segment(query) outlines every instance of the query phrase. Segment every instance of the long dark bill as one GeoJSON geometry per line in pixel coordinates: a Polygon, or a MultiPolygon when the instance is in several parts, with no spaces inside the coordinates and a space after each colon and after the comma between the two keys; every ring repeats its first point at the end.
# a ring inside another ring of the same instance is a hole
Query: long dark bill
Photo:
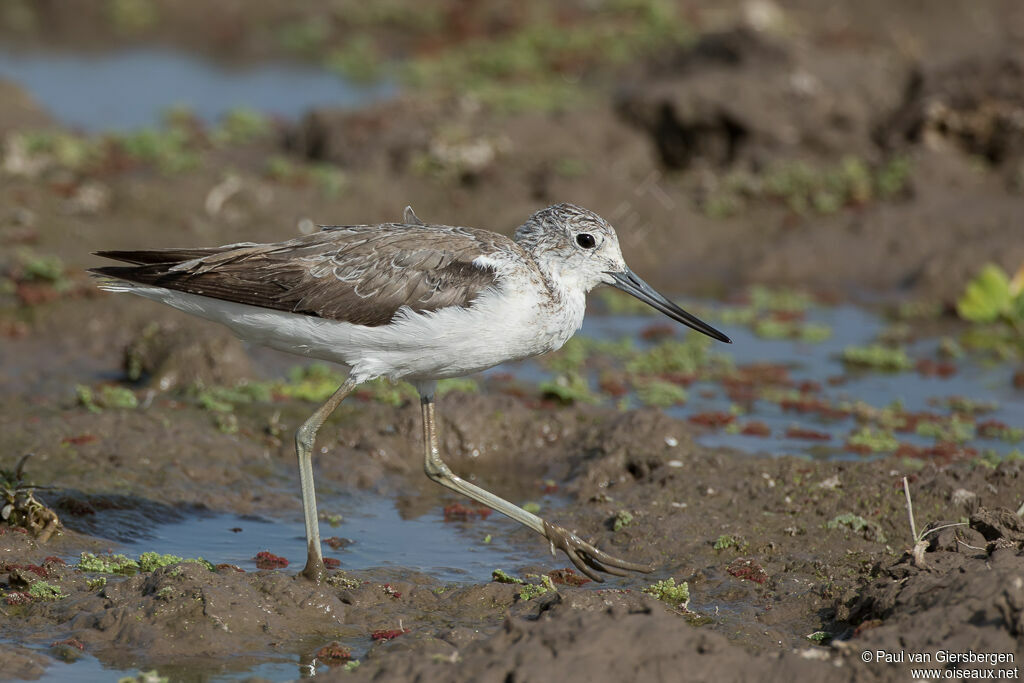
{"type": "Polygon", "coordinates": [[[677,306],[658,292],[627,268],[624,272],[607,272],[614,279],[613,286],[633,296],[673,319],[717,340],[727,343],[731,343],[731,339],[721,332],[677,306]]]}

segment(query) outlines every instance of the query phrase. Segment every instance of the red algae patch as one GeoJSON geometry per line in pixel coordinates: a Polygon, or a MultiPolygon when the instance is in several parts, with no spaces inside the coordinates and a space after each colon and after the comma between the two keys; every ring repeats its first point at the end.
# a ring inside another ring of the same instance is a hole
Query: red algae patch
{"type": "Polygon", "coordinates": [[[459,503],[454,503],[445,507],[443,513],[445,522],[464,521],[469,521],[475,519],[487,519],[493,511],[489,508],[485,507],[470,508],[459,503]]]}
{"type": "Polygon", "coordinates": [[[766,572],[760,564],[754,560],[743,558],[738,558],[730,563],[726,569],[729,574],[743,580],[748,580],[758,584],[762,584],[767,580],[768,576],[766,572]]]}
{"type": "Polygon", "coordinates": [[[333,642],[319,649],[316,653],[316,659],[330,667],[343,665],[352,659],[351,651],[337,642],[333,642]]]}
{"type": "Polygon", "coordinates": [[[385,641],[390,640],[410,632],[409,629],[403,628],[397,629],[389,629],[373,631],[371,634],[371,638],[376,641],[385,641]]]}
{"type": "Polygon", "coordinates": [[[553,570],[546,575],[551,579],[554,584],[572,586],[580,586],[590,582],[590,579],[578,574],[572,569],[568,568],[553,570]]]}
{"type": "Polygon", "coordinates": [[[727,425],[731,423],[735,420],[735,416],[729,413],[718,411],[708,411],[689,416],[688,420],[694,424],[715,428],[719,428],[727,425]]]}
{"type": "Polygon", "coordinates": [[[831,435],[826,432],[797,427],[788,427],[784,436],[795,439],[819,441],[827,441],[832,439],[831,435]]]}
{"type": "Polygon", "coordinates": [[[289,562],[286,558],[272,554],[268,551],[259,551],[254,558],[258,569],[273,569],[284,568],[288,566],[289,562]]]}
{"type": "Polygon", "coordinates": [[[930,359],[921,359],[916,363],[915,368],[920,375],[927,377],[932,377],[947,378],[956,374],[957,370],[955,364],[947,361],[937,361],[930,359]]]}
{"type": "Polygon", "coordinates": [[[740,433],[747,436],[752,436],[766,438],[771,436],[772,432],[769,426],[763,422],[759,421],[749,421],[744,423],[740,430],[740,433]]]}

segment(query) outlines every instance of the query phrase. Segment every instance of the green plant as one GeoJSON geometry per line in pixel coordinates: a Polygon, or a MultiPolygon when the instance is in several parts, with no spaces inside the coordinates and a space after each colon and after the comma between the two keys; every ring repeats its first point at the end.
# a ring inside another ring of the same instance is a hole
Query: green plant
{"type": "Polygon", "coordinates": [[[796,339],[809,343],[819,343],[831,338],[832,330],[828,325],[795,321],[778,320],[773,318],[764,318],[755,322],[753,328],[755,333],[760,337],[770,339],[796,339]]]}
{"type": "Polygon", "coordinates": [[[1016,328],[1019,334],[1024,335],[1024,267],[1018,270],[1012,281],[1000,267],[994,264],[986,264],[975,278],[968,283],[963,293],[957,302],[957,311],[961,318],[976,323],[990,323],[1002,321],[1016,328]]]}
{"type": "Polygon", "coordinates": [[[701,370],[717,367],[728,367],[732,361],[726,356],[709,351],[711,340],[703,335],[691,334],[683,341],[668,340],[636,355],[627,362],[626,367],[627,372],[640,375],[694,374],[701,370]]]}
{"type": "Polygon", "coordinates": [[[723,534],[718,537],[713,544],[713,550],[723,550],[731,548],[735,548],[737,551],[742,552],[747,548],[748,544],[746,541],[740,538],[730,535],[723,534]]]}
{"type": "Polygon", "coordinates": [[[95,394],[89,387],[82,385],[76,385],[75,390],[78,403],[91,412],[98,413],[105,409],[133,409],[138,407],[138,400],[134,393],[128,388],[114,385],[105,385],[100,388],[99,393],[95,394]]]}
{"type": "Polygon", "coordinates": [[[277,31],[277,40],[282,47],[291,52],[306,54],[314,54],[322,48],[330,34],[330,29],[327,23],[317,16],[316,18],[306,18],[285,23],[277,31]]]}
{"type": "Polygon", "coordinates": [[[314,185],[326,196],[336,196],[345,186],[349,178],[342,169],[330,163],[314,163],[300,164],[283,155],[272,155],[265,160],[265,174],[275,181],[298,185],[314,185]]]}
{"type": "Polygon", "coordinates": [[[222,412],[227,413],[233,411],[235,405],[253,402],[267,402],[273,398],[274,388],[270,383],[260,382],[245,382],[232,387],[222,387],[218,386],[208,387],[192,387],[191,391],[195,394],[197,402],[201,408],[215,412],[222,412]]]}
{"type": "Polygon", "coordinates": [[[5,146],[9,157],[19,157],[24,159],[17,167],[6,169],[11,173],[23,175],[34,176],[53,167],[63,168],[74,171],[82,169],[96,160],[100,155],[100,149],[95,139],[86,138],[62,132],[29,130],[24,132],[12,133],[7,137],[5,146]]]}
{"type": "Polygon", "coordinates": [[[587,359],[593,352],[592,340],[586,337],[574,336],[569,339],[560,349],[544,356],[544,364],[553,371],[565,373],[581,371],[587,359]]]}
{"type": "Polygon", "coordinates": [[[587,378],[576,372],[567,372],[559,375],[553,379],[541,382],[538,388],[543,396],[557,399],[564,404],[568,404],[576,402],[585,403],[595,403],[600,400],[591,390],[587,378]]]}
{"type": "Polygon", "coordinates": [[[103,407],[115,409],[133,409],[138,407],[138,400],[134,393],[128,388],[114,385],[105,385],[100,389],[99,402],[103,407]]]}
{"type": "Polygon", "coordinates": [[[889,347],[878,344],[874,344],[866,346],[848,346],[843,351],[841,357],[843,363],[885,371],[902,371],[913,367],[913,363],[903,349],[889,347]]]}
{"type": "Polygon", "coordinates": [[[365,383],[359,389],[360,395],[367,396],[376,402],[388,405],[399,406],[407,401],[416,400],[417,396],[415,388],[409,383],[402,381],[396,383],[387,378],[381,377],[365,383]]]}
{"type": "Polygon", "coordinates": [[[139,570],[139,563],[122,554],[115,554],[100,556],[83,551],[77,566],[80,571],[113,574],[132,574],[139,570]]]}
{"type": "Polygon", "coordinates": [[[113,25],[116,31],[125,34],[134,34],[152,26],[156,23],[158,16],[156,5],[150,0],[107,0],[106,5],[107,18],[113,25]]]}
{"type": "Polygon", "coordinates": [[[64,281],[65,266],[60,258],[54,255],[40,255],[26,249],[22,249],[17,252],[17,259],[23,272],[22,279],[29,281],[43,281],[55,284],[64,281]]]}
{"type": "Polygon", "coordinates": [[[633,515],[627,510],[619,510],[613,518],[613,531],[619,531],[632,523],[633,519],[633,515]]]}
{"type": "Polygon", "coordinates": [[[165,129],[146,129],[115,136],[114,140],[124,153],[141,161],[154,164],[162,171],[169,174],[178,173],[195,168],[199,165],[199,156],[191,145],[190,133],[185,127],[175,126],[165,129]]]}
{"type": "Polygon", "coordinates": [[[357,580],[339,573],[329,575],[326,581],[330,585],[349,590],[353,590],[360,587],[361,582],[357,580]]]}
{"type": "Polygon", "coordinates": [[[967,523],[953,523],[937,526],[918,534],[913,510],[913,506],[907,478],[904,475],[902,482],[913,543],[911,554],[915,566],[923,569],[928,567],[924,557],[928,544],[924,539],[927,535],[945,528],[956,526],[967,526],[967,523]]]}
{"type": "Polygon", "coordinates": [[[799,312],[806,311],[814,305],[814,299],[810,294],[802,290],[782,287],[776,288],[771,288],[760,285],[753,285],[748,291],[751,305],[758,311],[787,312],[799,312]]]}
{"type": "Polygon", "coordinates": [[[875,430],[870,427],[865,425],[851,434],[848,438],[847,442],[850,446],[872,452],[889,452],[894,451],[899,447],[899,443],[889,431],[882,429],[875,430]]]}
{"type": "Polygon", "coordinates": [[[34,582],[29,586],[28,593],[36,600],[49,601],[53,601],[68,597],[62,592],[60,588],[45,581],[40,580],[34,582]]]}
{"type": "Polygon", "coordinates": [[[525,584],[525,581],[516,577],[510,575],[500,569],[495,569],[492,573],[492,581],[500,583],[513,584],[525,584]]]}
{"type": "Polygon", "coordinates": [[[674,578],[659,581],[643,589],[642,592],[678,608],[687,609],[690,597],[688,582],[684,581],[677,585],[674,578]]]}
{"type": "Polygon", "coordinates": [[[681,13],[670,2],[648,1],[629,3],[618,2],[590,11],[584,10],[575,17],[572,31],[565,31],[551,10],[539,8],[524,22],[496,35],[460,42],[446,50],[424,55],[402,66],[400,74],[407,84],[433,91],[450,91],[457,85],[460,93],[474,98],[498,110],[561,109],[578,102],[586,96],[585,89],[579,82],[579,75],[612,71],[636,59],[691,40],[693,35],[681,13]]]}
{"type": "Polygon", "coordinates": [[[550,577],[546,575],[540,575],[541,584],[533,584],[525,583],[518,594],[521,601],[527,601],[544,594],[557,591],[550,577]]]}
{"type": "Polygon", "coordinates": [[[307,172],[310,179],[323,195],[330,197],[337,196],[345,187],[348,181],[348,177],[342,169],[335,165],[328,163],[316,163],[310,165],[307,172]]]}
{"type": "Polygon", "coordinates": [[[435,395],[439,398],[451,392],[468,393],[479,393],[479,385],[477,381],[470,378],[448,378],[438,381],[435,395]]]}
{"type": "Polygon", "coordinates": [[[271,120],[265,115],[257,111],[245,108],[237,108],[229,111],[223,118],[220,125],[212,134],[215,141],[233,144],[241,144],[267,136],[272,130],[271,120]]]}
{"type": "Polygon", "coordinates": [[[299,366],[291,369],[288,374],[288,382],[283,384],[275,385],[275,390],[283,396],[316,403],[322,403],[335,392],[344,380],[343,376],[325,364],[314,363],[307,366],[299,366]]]}
{"type": "Polygon", "coordinates": [[[630,295],[613,288],[605,287],[596,291],[596,298],[609,314],[620,315],[654,316],[658,313],[650,306],[630,295]]]}
{"type": "Polygon", "coordinates": [[[381,71],[381,58],[375,42],[367,35],[354,34],[347,39],[343,47],[334,49],[329,52],[325,60],[325,67],[357,82],[370,82],[380,77],[381,71]]]}
{"type": "Polygon", "coordinates": [[[860,516],[853,513],[844,513],[835,517],[827,522],[824,526],[828,529],[847,529],[854,532],[881,543],[886,541],[884,534],[879,526],[875,523],[871,522],[860,516]]]}
{"type": "Polygon", "coordinates": [[[908,161],[901,157],[894,157],[879,165],[872,165],[857,157],[847,156],[836,165],[814,166],[802,160],[786,160],[774,163],[758,173],[740,171],[730,173],[721,178],[717,186],[703,201],[703,210],[708,216],[723,218],[739,213],[746,205],[745,199],[777,201],[783,203],[794,213],[832,214],[848,206],[862,205],[878,199],[891,199],[905,190],[912,169],[908,161]]]}
{"type": "Polygon", "coordinates": [[[658,407],[667,407],[685,403],[689,397],[685,388],[673,383],[656,379],[651,379],[636,385],[636,392],[639,399],[646,405],[658,407]]]}
{"type": "Polygon", "coordinates": [[[918,423],[915,428],[916,433],[921,436],[933,438],[937,441],[963,443],[974,438],[976,433],[974,422],[969,419],[963,419],[954,414],[950,419],[941,421],[923,421],[918,423]]]}
{"type": "Polygon", "coordinates": [[[183,561],[183,558],[168,554],[161,555],[155,552],[143,552],[138,560],[140,570],[144,572],[149,572],[165,566],[183,561]]]}

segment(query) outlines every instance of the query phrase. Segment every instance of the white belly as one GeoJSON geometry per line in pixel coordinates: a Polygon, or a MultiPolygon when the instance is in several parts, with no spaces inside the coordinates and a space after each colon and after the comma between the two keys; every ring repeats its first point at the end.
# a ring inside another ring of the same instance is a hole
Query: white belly
{"type": "Polygon", "coordinates": [[[354,379],[360,382],[381,376],[397,379],[428,380],[462,376],[486,369],[505,361],[522,359],[559,348],[582,324],[584,305],[582,294],[560,306],[547,305],[534,295],[520,291],[510,295],[492,291],[480,296],[470,308],[451,307],[428,313],[417,313],[402,308],[392,322],[384,326],[369,327],[231,302],[161,288],[127,284],[113,291],[126,291],[167,304],[191,314],[225,324],[241,339],[298,355],[339,363],[350,368],[354,379]]]}

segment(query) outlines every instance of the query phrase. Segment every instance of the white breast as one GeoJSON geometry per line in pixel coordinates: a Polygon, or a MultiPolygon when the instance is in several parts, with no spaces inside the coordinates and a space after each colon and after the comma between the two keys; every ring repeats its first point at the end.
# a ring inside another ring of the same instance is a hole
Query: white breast
{"type": "Polygon", "coordinates": [[[110,289],[129,292],[173,306],[185,312],[225,324],[241,339],[299,355],[338,363],[351,368],[353,378],[360,382],[384,375],[394,379],[425,380],[464,376],[504,362],[533,356],[559,348],[581,326],[585,305],[583,292],[564,295],[556,305],[531,283],[508,277],[499,288],[486,291],[468,308],[451,307],[428,313],[416,313],[407,308],[400,309],[391,324],[369,327],[215,299],[183,292],[126,283],[110,289]]]}

